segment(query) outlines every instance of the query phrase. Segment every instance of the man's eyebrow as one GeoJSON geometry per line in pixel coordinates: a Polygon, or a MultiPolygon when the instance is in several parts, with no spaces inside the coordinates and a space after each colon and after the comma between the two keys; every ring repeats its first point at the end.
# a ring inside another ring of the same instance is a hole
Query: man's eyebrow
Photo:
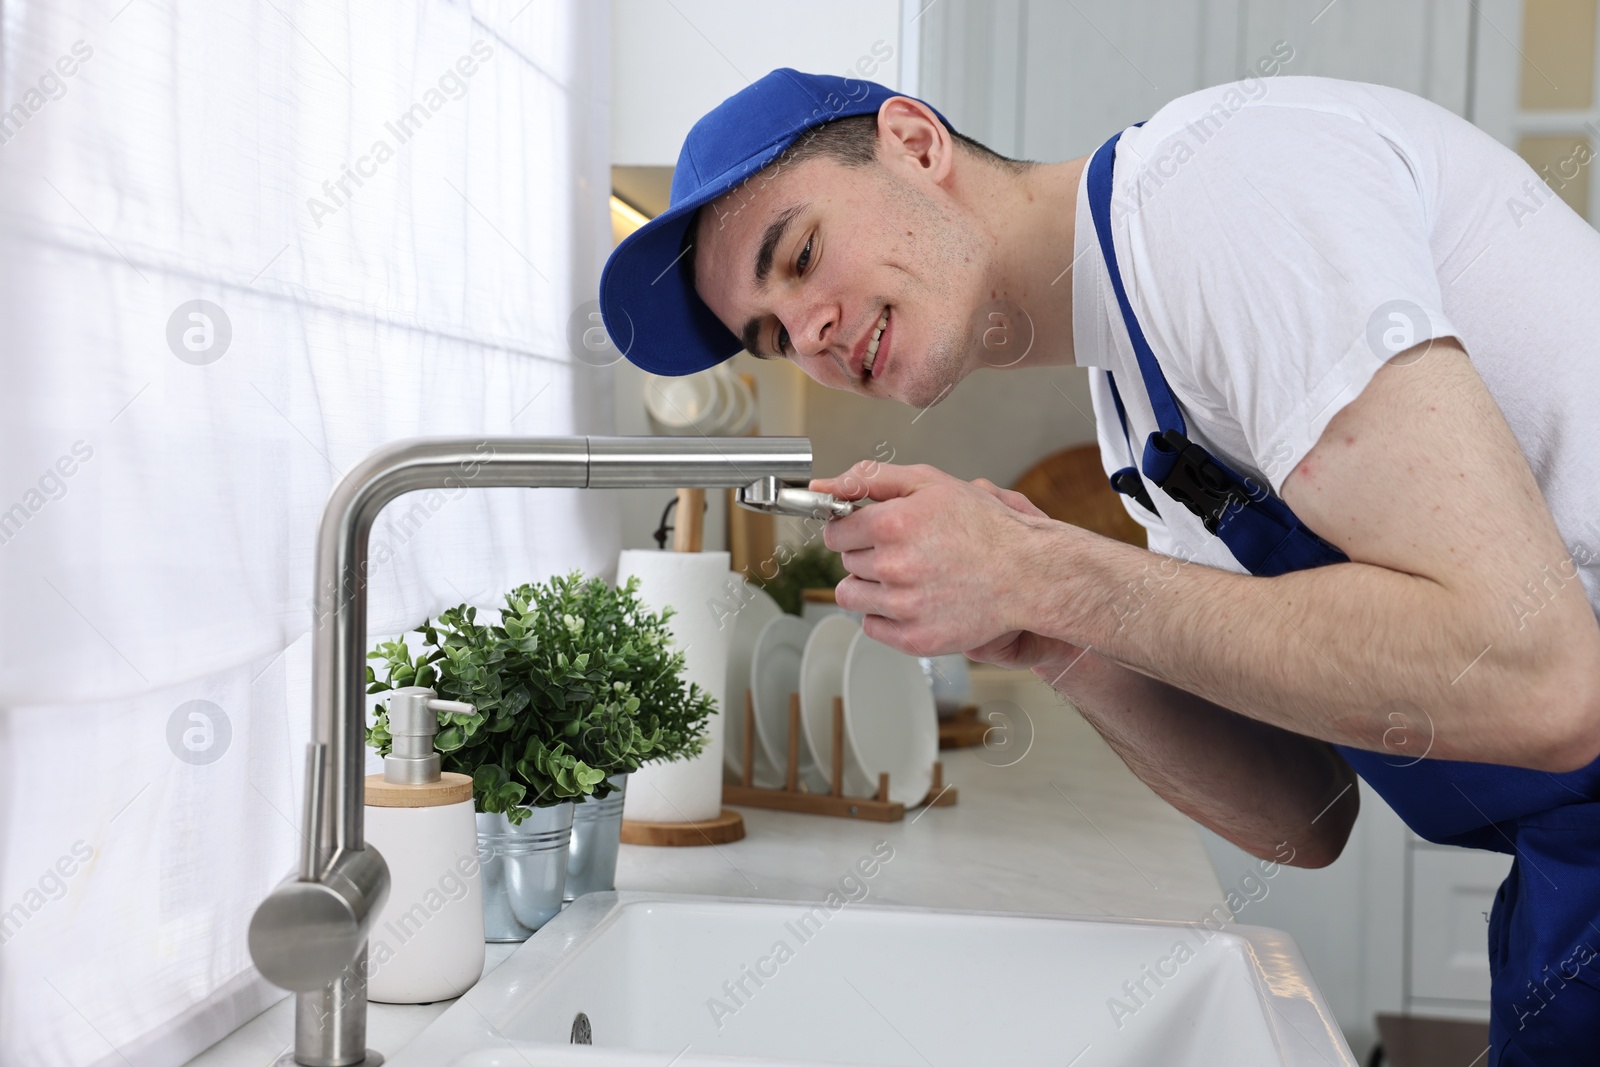
{"type": "MultiPolygon", "coordinates": [[[[759,246],[754,266],[754,277],[758,289],[764,289],[766,281],[770,274],[777,247],[781,242],[789,224],[804,210],[805,205],[797,204],[783,210],[768,227],[759,246]]],[[[741,333],[741,340],[746,351],[759,358],[766,359],[773,357],[760,350],[761,323],[759,318],[753,317],[746,322],[741,333]]]]}
{"type": "Polygon", "coordinates": [[[782,211],[766,230],[756,256],[754,271],[754,275],[758,290],[764,288],[766,281],[770,273],[776,249],[789,225],[803,210],[804,205],[794,205],[782,211]]]}
{"type": "Polygon", "coordinates": [[[741,340],[746,351],[757,358],[766,359],[770,357],[759,350],[760,338],[760,320],[753,317],[746,322],[741,334],[741,340]]]}

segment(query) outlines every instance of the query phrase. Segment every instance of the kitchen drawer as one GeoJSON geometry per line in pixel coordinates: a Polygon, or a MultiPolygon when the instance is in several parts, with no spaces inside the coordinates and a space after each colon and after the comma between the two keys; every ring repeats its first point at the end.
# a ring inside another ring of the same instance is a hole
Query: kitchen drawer
{"type": "Polygon", "coordinates": [[[1487,950],[1487,916],[1499,886],[1511,866],[1512,857],[1498,853],[1433,846],[1409,848],[1411,875],[1409,910],[1410,942],[1409,997],[1487,1003],[1491,994],[1487,950]]]}

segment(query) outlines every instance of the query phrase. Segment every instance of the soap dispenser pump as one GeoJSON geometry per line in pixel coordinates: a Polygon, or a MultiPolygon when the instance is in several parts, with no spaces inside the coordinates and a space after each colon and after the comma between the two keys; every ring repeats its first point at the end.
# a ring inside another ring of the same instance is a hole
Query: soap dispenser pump
{"type": "Polygon", "coordinates": [[[365,779],[365,837],[386,860],[390,875],[389,895],[372,929],[368,946],[369,1000],[388,1003],[428,1003],[460,996],[480,978],[485,958],[482,894],[471,777],[441,770],[440,755],[433,749],[439,713],[472,713],[471,704],[438,699],[433,689],[407,686],[388,693],[387,714],[393,749],[384,759],[384,772],[365,779]]]}

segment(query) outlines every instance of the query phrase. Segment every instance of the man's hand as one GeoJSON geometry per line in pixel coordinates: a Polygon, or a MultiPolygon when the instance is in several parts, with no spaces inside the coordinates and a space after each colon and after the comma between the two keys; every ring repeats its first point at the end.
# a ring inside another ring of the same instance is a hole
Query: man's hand
{"type": "Polygon", "coordinates": [[[1059,655],[1071,646],[1023,633],[1029,597],[1038,586],[1029,559],[1041,548],[1036,531],[1057,525],[1022,496],[982,479],[968,483],[928,466],[896,466],[866,460],[839,477],[812,480],[810,488],[846,499],[868,498],[880,502],[827,524],[823,541],[839,553],[850,575],[836,588],[839,606],[864,613],[867,636],[912,655],[929,656],[973,649],[976,657],[1020,667],[1059,655]]]}
{"type": "MultiPolygon", "coordinates": [[[[1010,669],[1031,669],[1047,681],[1051,681],[1081,659],[1087,650],[1071,643],[1041,635],[1029,630],[1018,630],[1005,633],[985,644],[964,651],[973,660],[990,663],[1010,669]]],[[[1049,521],[1049,517],[1022,493],[1000,488],[987,479],[979,478],[972,483],[1020,513],[1049,521]]]]}
{"type": "Polygon", "coordinates": [[[1078,662],[1087,650],[1060,640],[1043,636],[1029,630],[1018,630],[1006,633],[980,646],[965,650],[965,654],[972,660],[989,663],[1009,669],[1029,669],[1048,683],[1078,662]]]}

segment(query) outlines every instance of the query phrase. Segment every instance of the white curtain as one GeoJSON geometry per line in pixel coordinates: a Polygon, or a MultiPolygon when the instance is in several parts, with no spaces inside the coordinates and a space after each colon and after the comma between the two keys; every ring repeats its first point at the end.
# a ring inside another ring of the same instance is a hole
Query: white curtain
{"type": "MultiPolygon", "coordinates": [[[[0,13],[0,444],[0,1064],[179,1064],[281,995],[253,974],[244,939],[251,912],[296,855],[304,742],[309,732],[310,559],[321,505],[340,475],[381,442],[426,433],[565,434],[610,432],[610,373],[572,358],[567,324],[593,296],[608,240],[609,5],[581,0],[509,0],[505,4],[383,0],[9,0],[0,13]]],[[[462,599],[491,605],[512,584],[574,567],[606,574],[618,550],[614,502],[598,492],[496,490],[412,495],[389,507],[373,532],[371,636],[389,636],[462,599]]]]}

